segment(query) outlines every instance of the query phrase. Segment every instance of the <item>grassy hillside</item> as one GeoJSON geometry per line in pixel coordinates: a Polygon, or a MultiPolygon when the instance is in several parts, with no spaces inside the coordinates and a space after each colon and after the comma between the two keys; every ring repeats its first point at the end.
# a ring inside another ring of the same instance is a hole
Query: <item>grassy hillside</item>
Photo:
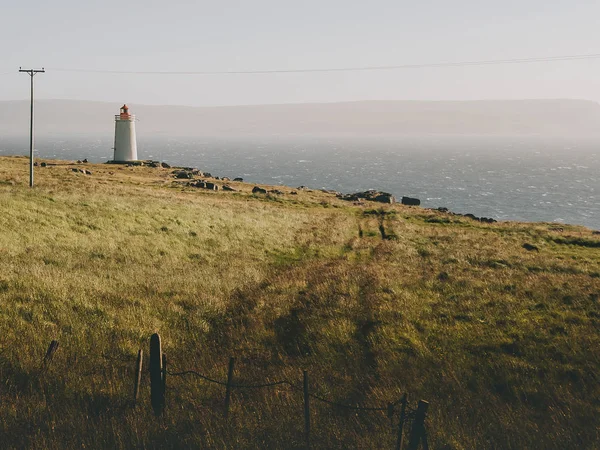
{"type": "MultiPolygon", "coordinates": [[[[169,377],[166,413],[155,419],[149,405],[149,377],[144,373],[140,406],[131,408],[135,357],[140,347],[147,353],[150,334],[160,332],[171,371],[191,369],[224,381],[229,356],[237,357],[237,380],[249,383],[286,379],[300,385],[302,369],[309,370],[313,392],[342,403],[384,406],[408,391],[411,399],[430,401],[428,428],[431,449],[517,448],[597,448],[600,443],[600,310],[600,236],[583,227],[516,223],[483,224],[469,219],[414,207],[347,204],[326,193],[279,188],[286,194],[251,195],[252,184],[231,183],[239,192],[211,192],[186,186],[166,169],[85,164],[92,176],[73,172],[67,162],[36,169],[36,188],[27,188],[27,159],[0,157],[0,434],[3,448],[302,448],[302,396],[284,387],[234,391],[229,422],[222,419],[224,388],[190,377],[169,377]],[[59,340],[60,347],[46,370],[41,362],[51,339],[59,340]],[[538,251],[523,249],[524,242],[536,246],[538,251]]],[[[394,434],[384,413],[339,410],[313,402],[313,443],[315,448],[393,448],[394,434]]]]}

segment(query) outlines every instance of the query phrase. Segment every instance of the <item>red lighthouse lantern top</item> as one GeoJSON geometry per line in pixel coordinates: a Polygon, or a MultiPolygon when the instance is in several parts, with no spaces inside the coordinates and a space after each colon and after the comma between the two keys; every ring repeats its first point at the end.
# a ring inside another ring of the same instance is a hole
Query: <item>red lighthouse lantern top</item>
{"type": "Polygon", "coordinates": [[[123,119],[128,119],[132,116],[129,113],[129,109],[127,105],[125,103],[120,109],[120,118],[123,119]]]}

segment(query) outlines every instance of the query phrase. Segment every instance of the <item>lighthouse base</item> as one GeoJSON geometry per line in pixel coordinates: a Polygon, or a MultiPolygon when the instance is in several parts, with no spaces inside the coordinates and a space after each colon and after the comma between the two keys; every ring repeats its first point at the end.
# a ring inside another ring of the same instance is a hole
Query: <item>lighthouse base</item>
{"type": "Polygon", "coordinates": [[[125,165],[134,166],[138,166],[161,167],[167,167],[166,164],[159,161],[151,160],[134,160],[124,161],[110,160],[106,162],[106,164],[125,165]]]}
{"type": "Polygon", "coordinates": [[[115,125],[114,161],[125,162],[138,161],[135,125],[135,116],[131,116],[127,119],[116,118],[115,125]]]}

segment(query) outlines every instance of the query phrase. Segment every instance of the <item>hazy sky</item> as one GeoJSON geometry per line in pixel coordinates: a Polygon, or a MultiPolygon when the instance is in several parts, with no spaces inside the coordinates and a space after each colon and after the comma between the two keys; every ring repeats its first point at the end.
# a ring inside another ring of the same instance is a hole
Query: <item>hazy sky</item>
{"type": "Polygon", "coordinates": [[[51,68],[157,71],[220,71],[290,69],[413,64],[600,53],[600,1],[585,0],[506,0],[502,1],[430,0],[415,1],[387,0],[303,0],[187,1],[121,0],[86,1],[78,0],[30,1],[0,0],[0,81],[0,100],[28,98],[28,76],[17,73],[18,67],[45,66],[48,72],[35,78],[38,98],[62,98],[157,104],[218,105],[389,99],[445,100],[544,98],[579,98],[600,101],[600,59],[562,62],[399,70],[386,71],[252,75],[215,75],[197,76],[98,74],[55,71],[51,68]]]}

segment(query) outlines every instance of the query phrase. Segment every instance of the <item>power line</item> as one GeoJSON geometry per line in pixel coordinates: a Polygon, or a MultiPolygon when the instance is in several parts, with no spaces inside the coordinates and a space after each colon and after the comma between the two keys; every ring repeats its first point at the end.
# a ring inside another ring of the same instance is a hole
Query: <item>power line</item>
{"type": "Polygon", "coordinates": [[[338,68],[318,68],[296,69],[252,70],[230,71],[138,71],[116,70],[104,70],[77,68],[49,68],[49,70],[64,72],[97,73],[108,74],[129,74],[152,75],[224,75],[257,74],[312,73],[374,71],[429,68],[475,66],[548,62],[582,60],[596,59],[600,58],[600,53],[595,53],[591,54],[567,55],[544,57],[537,57],[506,59],[432,63],[379,66],[348,67],[338,68]]]}
{"type": "Polygon", "coordinates": [[[34,76],[39,73],[43,73],[45,72],[44,68],[40,69],[22,69],[20,66],[19,71],[21,73],[27,73],[30,77],[30,144],[30,180],[29,184],[32,188],[34,184],[34,174],[33,170],[34,166],[33,156],[34,148],[34,76]]]}

